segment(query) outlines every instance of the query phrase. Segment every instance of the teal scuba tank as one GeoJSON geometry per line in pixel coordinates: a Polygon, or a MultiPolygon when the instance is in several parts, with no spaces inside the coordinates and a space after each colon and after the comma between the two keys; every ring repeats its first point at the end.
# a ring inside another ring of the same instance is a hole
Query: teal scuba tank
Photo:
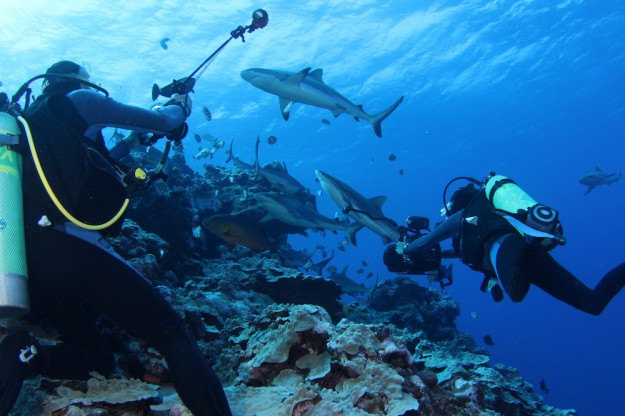
{"type": "Polygon", "coordinates": [[[27,274],[22,195],[22,156],[10,148],[19,143],[20,131],[16,118],[5,112],[0,112],[0,187],[2,194],[0,201],[0,318],[15,317],[25,314],[29,309],[29,301],[27,283],[27,274]]]}
{"type": "Polygon", "coordinates": [[[494,208],[513,226],[523,235],[550,249],[559,244],[563,244],[567,241],[562,234],[562,228],[558,216],[558,211],[545,205],[538,203],[512,180],[502,175],[493,175],[488,178],[484,188],[486,197],[494,208]]]}

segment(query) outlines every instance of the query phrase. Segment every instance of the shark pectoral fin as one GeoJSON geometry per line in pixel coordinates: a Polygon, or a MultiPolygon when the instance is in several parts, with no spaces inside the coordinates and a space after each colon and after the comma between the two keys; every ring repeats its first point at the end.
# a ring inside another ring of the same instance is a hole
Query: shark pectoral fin
{"type": "Polygon", "coordinates": [[[382,196],[378,196],[371,198],[369,198],[369,201],[373,204],[379,209],[381,209],[387,198],[386,196],[380,195],[382,196]]]}
{"type": "Polygon", "coordinates": [[[363,228],[363,226],[358,223],[353,223],[348,227],[347,232],[350,243],[354,246],[357,246],[356,234],[359,230],[363,228]]]}
{"type": "Polygon", "coordinates": [[[283,117],[285,121],[288,121],[291,109],[293,102],[292,100],[286,99],[280,96],[279,101],[280,109],[283,117]]]}
{"type": "Polygon", "coordinates": [[[311,67],[308,67],[290,76],[283,81],[283,82],[294,85],[299,87],[299,86],[301,82],[310,72],[311,67]]]}
{"type": "Polygon", "coordinates": [[[267,222],[272,220],[277,219],[276,217],[269,213],[262,218],[257,222],[262,223],[267,222]]]}

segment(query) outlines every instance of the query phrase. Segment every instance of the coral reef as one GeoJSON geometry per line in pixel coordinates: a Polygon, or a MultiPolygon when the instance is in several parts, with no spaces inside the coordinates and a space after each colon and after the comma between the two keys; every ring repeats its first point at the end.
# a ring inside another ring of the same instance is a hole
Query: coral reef
{"type": "MultiPolygon", "coordinates": [[[[151,187],[135,201],[119,235],[109,240],[116,250],[157,287],[188,325],[201,350],[220,377],[235,416],[420,415],[575,415],[573,410],[559,410],[547,405],[514,369],[491,364],[488,352],[478,347],[470,336],[459,331],[454,322],[460,311],[456,302],[405,277],[381,276],[380,282],[368,296],[352,303],[342,304],[343,288],[333,280],[286,264],[284,256],[275,251],[255,252],[239,245],[231,246],[197,228],[205,216],[217,213],[236,214],[257,222],[264,214],[253,198],[253,193],[269,191],[271,186],[244,169],[227,169],[206,164],[204,175],[193,173],[179,161],[172,166],[166,186],[151,187]],[[151,209],[141,209],[147,202],[151,209]]],[[[12,415],[190,415],[173,390],[166,365],[158,353],[130,336],[112,322],[101,321],[118,361],[118,370],[110,380],[95,375],[87,382],[36,379],[27,380],[12,415]]],[[[285,242],[288,234],[305,231],[276,223],[265,226],[269,237],[285,242]]],[[[129,165],[154,164],[154,158],[143,152],[129,165]]]]}

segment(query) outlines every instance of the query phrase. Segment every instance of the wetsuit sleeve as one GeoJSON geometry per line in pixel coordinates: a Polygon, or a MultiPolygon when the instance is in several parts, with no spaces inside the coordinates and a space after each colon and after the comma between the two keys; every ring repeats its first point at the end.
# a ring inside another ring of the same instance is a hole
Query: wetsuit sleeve
{"type": "Polygon", "coordinates": [[[455,236],[459,232],[460,224],[461,224],[463,211],[459,211],[448,218],[440,224],[431,232],[417,239],[404,248],[404,254],[409,256],[430,248],[444,240],[455,236]]]}
{"type": "Polygon", "coordinates": [[[99,131],[106,127],[114,127],[129,130],[141,131],[164,135],[171,132],[182,125],[185,120],[182,108],[174,105],[150,109],[123,104],[94,91],[86,90],[77,90],[67,95],[88,126],[84,134],[87,138],[95,140],[99,131]]]}

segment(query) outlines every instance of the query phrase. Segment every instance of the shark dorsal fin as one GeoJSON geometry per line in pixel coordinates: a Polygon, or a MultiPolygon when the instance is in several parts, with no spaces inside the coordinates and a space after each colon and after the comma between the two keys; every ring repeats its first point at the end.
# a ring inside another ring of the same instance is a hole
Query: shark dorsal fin
{"type": "Polygon", "coordinates": [[[287,121],[289,117],[293,101],[282,97],[279,97],[279,103],[281,112],[285,121],[287,121]]]}
{"type": "Polygon", "coordinates": [[[317,69],[309,73],[308,75],[318,81],[323,82],[322,75],[323,77],[323,70],[320,68],[317,69]]]}
{"type": "Polygon", "coordinates": [[[283,81],[286,83],[292,84],[298,86],[299,86],[300,82],[310,73],[310,67],[308,67],[290,76],[283,81]]]}
{"type": "Polygon", "coordinates": [[[380,195],[382,196],[377,196],[369,199],[371,203],[375,205],[377,208],[381,209],[387,198],[386,196],[380,195]]]}

